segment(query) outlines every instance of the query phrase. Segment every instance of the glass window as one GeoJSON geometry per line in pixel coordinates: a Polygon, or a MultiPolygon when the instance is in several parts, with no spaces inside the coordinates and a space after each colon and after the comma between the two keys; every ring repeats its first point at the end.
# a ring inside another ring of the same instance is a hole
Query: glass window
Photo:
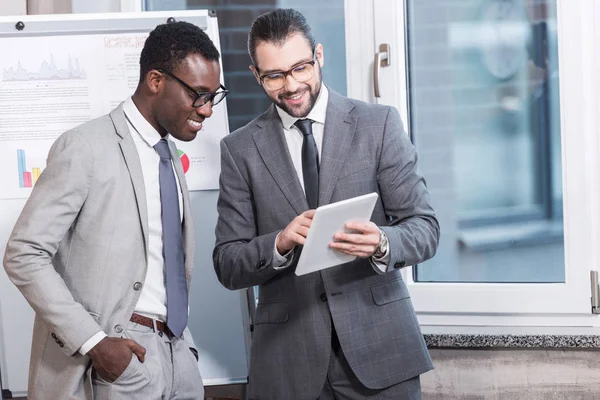
{"type": "Polygon", "coordinates": [[[565,282],[562,208],[561,141],[559,114],[556,0],[433,0],[427,1],[407,0],[410,132],[421,156],[421,164],[440,222],[442,235],[438,252],[435,258],[415,268],[415,280],[423,282],[565,282]]]}
{"type": "Polygon", "coordinates": [[[231,0],[227,1],[217,0],[146,0],[145,9],[149,11],[187,9],[210,9],[216,11],[219,25],[221,50],[223,65],[225,86],[231,91],[226,100],[228,109],[229,127],[231,131],[243,126],[266,110],[272,104],[265,95],[248,68],[251,62],[247,52],[247,35],[251,24],[256,17],[275,8],[294,8],[304,14],[311,27],[316,40],[324,45],[326,66],[323,70],[323,80],[331,88],[341,94],[346,95],[346,72],[344,5],[344,0],[333,0],[325,2],[318,0],[231,0]]]}

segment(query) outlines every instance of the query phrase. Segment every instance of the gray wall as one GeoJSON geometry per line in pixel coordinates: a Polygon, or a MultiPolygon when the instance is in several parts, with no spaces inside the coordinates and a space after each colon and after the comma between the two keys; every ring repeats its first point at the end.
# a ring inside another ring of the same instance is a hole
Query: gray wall
{"type": "Polygon", "coordinates": [[[600,399],[600,368],[598,368],[600,352],[591,350],[551,350],[529,349],[431,349],[431,354],[434,360],[435,369],[423,375],[421,379],[424,400],[511,400],[515,399],[542,400],[565,399],[565,400],[600,399]]]}
{"type": "Polygon", "coordinates": [[[27,9],[27,5],[25,0],[13,0],[9,1],[4,1],[0,3],[0,15],[4,16],[19,15],[26,14],[27,9]]]}
{"type": "Polygon", "coordinates": [[[86,0],[72,0],[72,13],[98,13],[113,12],[117,12],[121,11],[121,4],[120,0],[96,0],[92,1],[86,0]]]}

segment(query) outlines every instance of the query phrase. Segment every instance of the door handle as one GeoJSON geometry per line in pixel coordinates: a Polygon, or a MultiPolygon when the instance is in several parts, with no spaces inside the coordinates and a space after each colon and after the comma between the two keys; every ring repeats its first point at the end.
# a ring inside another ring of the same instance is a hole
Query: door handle
{"type": "Polygon", "coordinates": [[[390,66],[391,62],[390,51],[390,45],[385,43],[379,45],[379,51],[375,54],[373,70],[374,72],[374,95],[376,98],[380,98],[379,78],[380,72],[380,68],[390,66]]]}

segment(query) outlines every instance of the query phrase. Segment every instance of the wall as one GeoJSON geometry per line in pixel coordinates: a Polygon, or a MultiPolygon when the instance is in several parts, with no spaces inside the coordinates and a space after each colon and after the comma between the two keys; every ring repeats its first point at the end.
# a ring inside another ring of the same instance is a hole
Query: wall
{"type": "Polygon", "coordinates": [[[435,369],[423,375],[421,379],[424,400],[511,400],[515,399],[540,400],[563,399],[567,400],[600,399],[600,368],[598,368],[599,352],[591,350],[544,350],[522,349],[432,349],[430,352],[434,361],[435,369]]]}
{"type": "Polygon", "coordinates": [[[36,14],[60,14],[71,13],[72,9],[72,4],[71,0],[27,0],[27,14],[33,15],[36,14]]]}
{"type": "Polygon", "coordinates": [[[96,0],[92,1],[86,0],[72,0],[72,13],[94,13],[117,12],[121,11],[121,0],[96,0]]]}
{"type": "Polygon", "coordinates": [[[13,0],[9,1],[4,1],[0,3],[0,16],[22,15],[26,14],[27,8],[26,10],[27,5],[25,0],[13,0]]]}

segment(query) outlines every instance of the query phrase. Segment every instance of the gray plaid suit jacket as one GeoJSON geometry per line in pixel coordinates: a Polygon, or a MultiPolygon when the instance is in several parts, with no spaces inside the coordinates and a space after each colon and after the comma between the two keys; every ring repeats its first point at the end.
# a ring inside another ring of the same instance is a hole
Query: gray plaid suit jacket
{"type": "MultiPolygon", "coordinates": [[[[401,277],[400,268],[432,258],[438,245],[439,229],[423,178],[418,172],[416,151],[403,129],[397,110],[391,107],[364,103],[346,98],[330,90],[320,165],[319,205],[323,205],[372,192],[380,194],[371,220],[383,228],[389,237],[391,257],[387,273],[377,274],[368,259],[358,259],[353,262],[299,277],[294,274],[295,264],[281,271],[272,267],[275,237],[296,216],[309,208],[288,151],[281,123],[274,106],[253,121],[224,138],[221,143],[221,169],[216,246],[213,253],[214,266],[220,282],[230,290],[260,285],[260,292],[252,343],[249,384],[249,399],[316,399],[324,384],[329,363],[333,327],[337,333],[341,347],[354,373],[365,386],[374,389],[386,388],[432,369],[432,363],[423,339],[407,288],[401,277]]],[[[301,249],[296,249],[294,257],[296,263],[301,249]]]]}

